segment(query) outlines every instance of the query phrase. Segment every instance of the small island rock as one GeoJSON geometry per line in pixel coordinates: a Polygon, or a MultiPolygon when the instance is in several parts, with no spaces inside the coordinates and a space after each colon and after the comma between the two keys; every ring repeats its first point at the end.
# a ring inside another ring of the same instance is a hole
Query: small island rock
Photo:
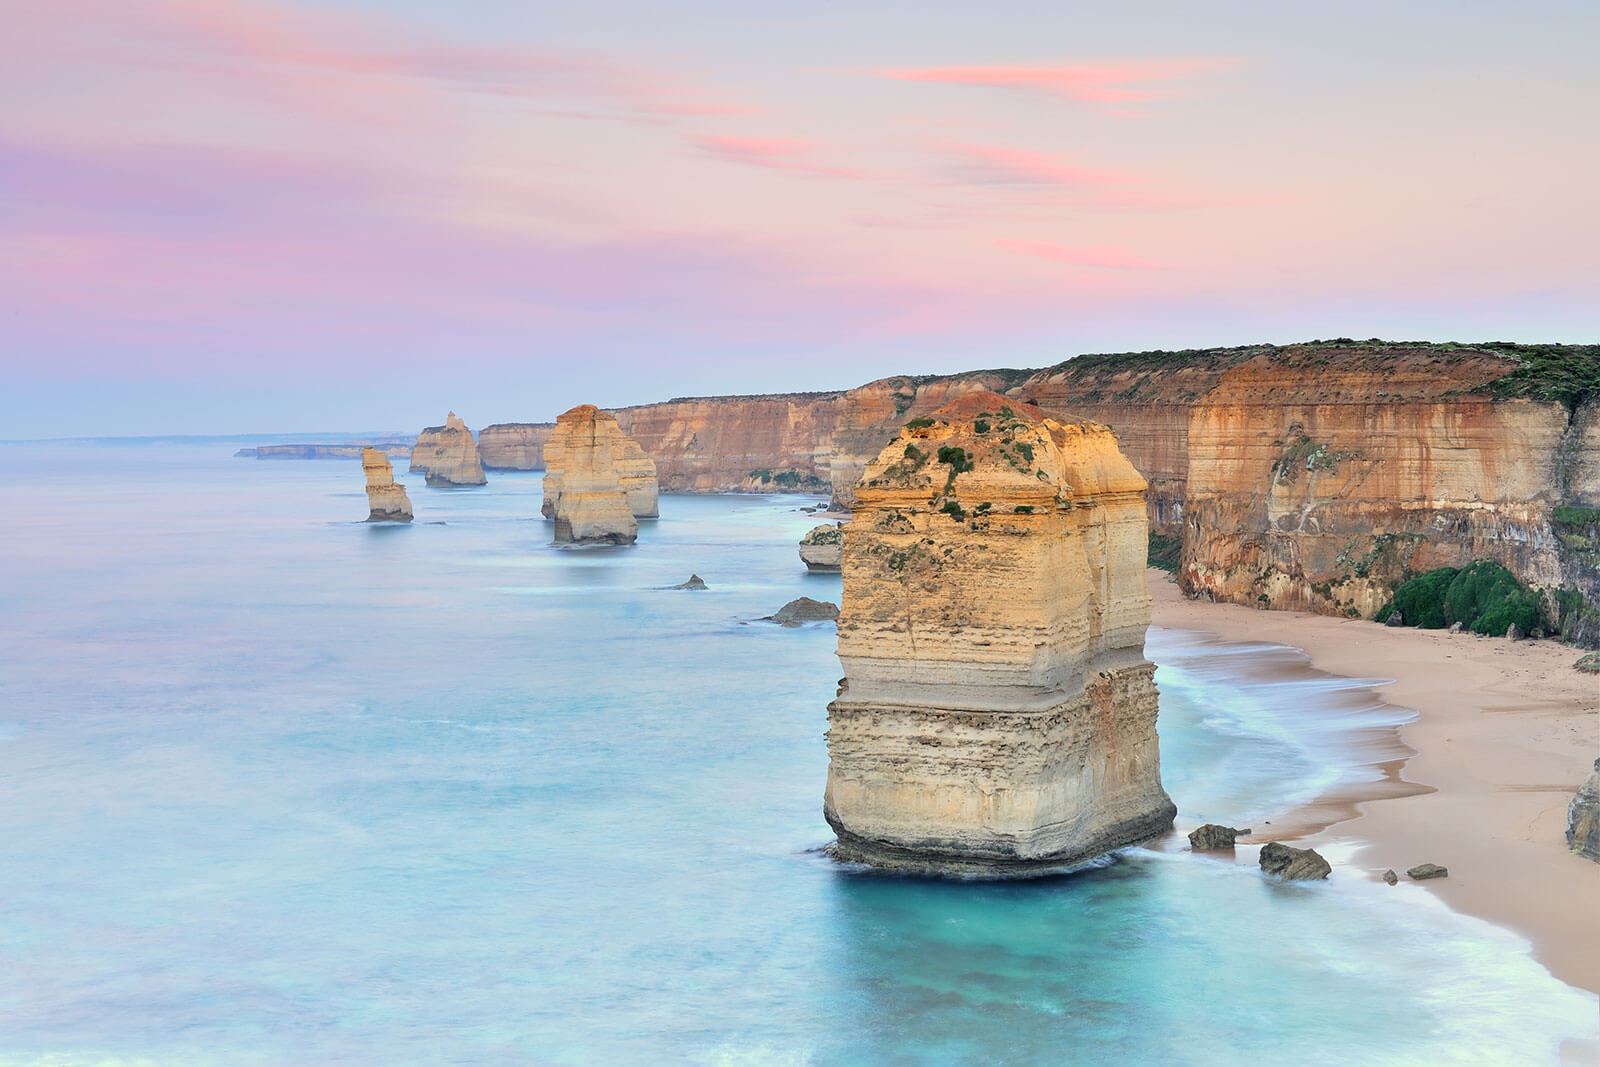
{"type": "Polygon", "coordinates": [[[799,541],[799,556],[810,572],[837,573],[841,571],[843,532],[838,524],[823,524],[812,529],[799,541]]]}
{"type": "Polygon", "coordinates": [[[1259,857],[1259,866],[1264,873],[1276,875],[1286,880],[1309,880],[1326,879],[1331,872],[1331,865],[1313,849],[1299,849],[1276,842],[1263,845],[1259,857]]]}
{"type": "Polygon", "coordinates": [[[698,575],[692,573],[685,582],[669,587],[671,589],[694,590],[705,590],[708,588],[704,581],[698,575]]]}
{"type": "Polygon", "coordinates": [[[404,487],[394,482],[390,460],[384,452],[367,446],[362,452],[362,463],[365,476],[369,510],[368,522],[411,522],[413,518],[412,507],[404,487]]]}
{"type": "Polygon", "coordinates": [[[1187,834],[1192,850],[1201,851],[1227,850],[1235,847],[1237,836],[1250,833],[1249,829],[1238,829],[1217,824],[1206,824],[1187,834]]]}

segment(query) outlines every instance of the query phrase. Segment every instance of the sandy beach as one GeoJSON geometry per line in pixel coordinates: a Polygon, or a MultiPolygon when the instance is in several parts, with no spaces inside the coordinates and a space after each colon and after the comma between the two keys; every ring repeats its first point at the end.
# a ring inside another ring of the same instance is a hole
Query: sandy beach
{"type": "Polygon", "coordinates": [[[1248,841],[1289,840],[1301,845],[1358,840],[1357,863],[1373,878],[1429,861],[1449,867],[1449,877],[1423,883],[1451,907],[1516,931],[1531,942],[1535,957],[1560,980],[1596,993],[1600,987],[1600,865],[1567,853],[1564,835],[1568,802],[1600,753],[1600,677],[1572,669],[1581,652],[1553,641],[1521,641],[1381,626],[1370,622],[1186,600],[1168,574],[1150,571],[1156,626],[1206,632],[1228,641],[1274,641],[1303,649],[1316,669],[1343,676],[1394,679],[1376,690],[1388,702],[1417,710],[1418,719],[1399,728],[1400,739],[1415,755],[1381,751],[1375,759],[1387,776],[1356,794],[1330,796],[1259,829],[1248,841]]]}

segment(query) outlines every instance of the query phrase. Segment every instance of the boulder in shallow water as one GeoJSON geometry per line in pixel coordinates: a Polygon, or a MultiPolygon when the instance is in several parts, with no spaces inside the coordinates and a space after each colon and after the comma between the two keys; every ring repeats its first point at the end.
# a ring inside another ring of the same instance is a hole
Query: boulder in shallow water
{"type": "Polygon", "coordinates": [[[1309,880],[1326,879],[1331,872],[1331,865],[1313,849],[1299,849],[1276,842],[1263,845],[1259,857],[1259,866],[1263,872],[1275,875],[1286,880],[1309,880]]]}
{"type": "Polygon", "coordinates": [[[1381,877],[1387,884],[1392,886],[1397,884],[1399,878],[1393,869],[1387,869],[1381,877]]]}
{"type": "Polygon", "coordinates": [[[1217,824],[1206,824],[1189,833],[1188,838],[1192,849],[1196,851],[1209,851],[1234,849],[1236,842],[1235,837],[1251,833],[1248,828],[1238,829],[1217,824]]]}
{"type": "Polygon", "coordinates": [[[801,597],[786,604],[772,616],[766,617],[766,621],[775,621],[787,627],[797,627],[805,622],[836,620],[839,614],[838,606],[830,602],[819,601],[806,597],[801,597]]]}
{"type": "Polygon", "coordinates": [[[692,573],[685,582],[669,587],[672,589],[695,590],[705,590],[708,588],[704,581],[696,574],[692,573]]]}
{"type": "Polygon", "coordinates": [[[1414,880],[1423,880],[1448,877],[1448,871],[1446,867],[1431,863],[1426,863],[1407,869],[1407,876],[1414,880]]]}
{"type": "Polygon", "coordinates": [[[1600,759],[1596,759],[1593,770],[1579,788],[1569,806],[1566,838],[1569,849],[1575,854],[1600,863],[1600,759]]]}

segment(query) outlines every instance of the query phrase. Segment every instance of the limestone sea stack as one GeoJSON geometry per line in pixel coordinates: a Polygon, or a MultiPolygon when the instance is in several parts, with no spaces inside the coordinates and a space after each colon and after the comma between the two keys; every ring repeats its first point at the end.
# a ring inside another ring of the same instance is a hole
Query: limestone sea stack
{"type": "Polygon", "coordinates": [[[580,405],[560,415],[545,449],[547,472],[544,481],[543,514],[555,522],[555,540],[560,543],[632,544],[637,538],[637,523],[617,468],[615,439],[622,435],[614,417],[592,405],[580,405]]]}
{"type": "Polygon", "coordinates": [[[394,482],[391,463],[387,455],[379,449],[367,447],[362,450],[362,463],[366,481],[366,489],[369,505],[368,522],[410,522],[413,518],[412,507],[404,487],[394,482]]]}
{"type": "Polygon", "coordinates": [[[928,417],[912,420],[867,468],[853,492],[853,522],[845,529],[838,653],[846,675],[830,708],[829,771],[824,807],[839,858],[925,873],[1025,876],[1059,870],[1170,830],[1177,810],[1160,784],[1154,668],[1142,655],[1151,606],[1145,578],[1147,534],[1143,479],[1121,453],[1112,430],[1093,422],[1046,419],[1038,409],[986,391],[959,397],[928,417]]]}
{"type": "Polygon", "coordinates": [[[425,471],[427,485],[434,487],[476,486],[486,484],[486,477],[478,455],[474,437],[464,422],[453,411],[448,413],[446,425],[439,427],[428,427],[421,432],[412,453],[411,471],[425,471]]]}
{"type": "Polygon", "coordinates": [[[610,455],[610,462],[634,518],[653,518],[659,515],[659,488],[654,461],[620,428],[615,417],[590,405],[580,405],[558,418],[556,427],[544,447],[545,476],[542,515],[555,520],[559,505],[565,469],[571,462],[568,450],[573,441],[580,450],[590,450],[603,442],[610,455]],[[581,434],[577,437],[563,427],[562,419],[580,412],[593,412],[592,418],[586,415],[580,418],[591,419],[595,445],[581,434]]]}
{"type": "Polygon", "coordinates": [[[841,569],[843,535],[841,527],[836,524],[824,524],[813,528],[799,541],[799,555],[810,573],[839,573],[841,569]]]}

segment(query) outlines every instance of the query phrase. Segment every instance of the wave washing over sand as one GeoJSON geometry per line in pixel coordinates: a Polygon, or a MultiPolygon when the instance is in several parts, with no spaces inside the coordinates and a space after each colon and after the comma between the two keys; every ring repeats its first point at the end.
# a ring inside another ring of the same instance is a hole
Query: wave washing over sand
{"type": "MultiPolygon", "coordinates": [[[[1228,1062],[1295,1051],[1305,1062],[1558,1062],[1561,1043],[1595,1038],[1596,997],[1550,977],[1520,936],[1440,905],[1430,888],[1378,883],[1336,842],[1329,883],[1281,885],[1261,878],[1250,859],[1189,855],[1178,838],[1073,876],[1017,884],[955,883],[855,874],[821,859],[825,708],[839,673],[831,625],[782,628],[755,621],[800,595],[837,600],[838,577],[807,574],[794,545],[815,522],[794,497],[666,497],[632,549],[554,551],[534,475],[506,474],[473,493],[434,491],[407,477],[419,521],[398,530],[367,527],[358,465],[234,461],[230,448],[96,449],[93,461],[8,445],[0,476],[10,512],[0,611],[28,622],[0,647],[0,832],[8,857],[0,869],[0,1062],[360,1063],[428,1060],[578,1062],[1228,1062]],[[672,590],[693,571],[708,590],[672,590]]],[[[1378,771],[1339,737],[1391,735],[1403,713],[1376,703],[1361,685],[1303,673],[1291,654],[1158,630],[1165,777],[1181,822],[1265,820],[1378,771]]]]}

